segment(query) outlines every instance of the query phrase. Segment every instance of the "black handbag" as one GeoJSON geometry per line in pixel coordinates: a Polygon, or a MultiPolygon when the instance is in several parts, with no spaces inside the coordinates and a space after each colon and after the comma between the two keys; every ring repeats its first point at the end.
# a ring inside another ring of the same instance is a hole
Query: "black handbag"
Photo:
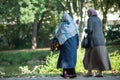
{"type": "Polygon", "coordinates": [[[85,35],[81,43],[81,47],[84,48],[89,48],[90,47],[90,43],[89,43],[87,35],[85,38],[85,35]]]}

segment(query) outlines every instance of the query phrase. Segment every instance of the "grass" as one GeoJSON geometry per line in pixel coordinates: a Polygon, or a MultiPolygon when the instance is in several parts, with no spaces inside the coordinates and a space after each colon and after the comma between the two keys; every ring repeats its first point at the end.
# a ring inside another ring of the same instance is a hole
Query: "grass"
{"type": "MultiPolygon", "coordinates": [[[[18,50],[14,51],[7,51],[3,52],[5,51],[0,52],[0,76],[3,77],[10,77],[17,76],[15,77],[22,76],[56,76],[60,74],[61,72],[61,70],[60,69],[56,69],[56,65],[59,53],[60,52],[56,52],[54,53],[50,52],[50,50],[46,49],[48,50],[22,50],[16,51],[18,50]],[[27,62],[32,60],[33,62],[32,64],[28,64],[27,62]],[[41,62],[36,62],[38,60],[41,62]]],[[[109,46],[107,47],[111,62],[112,66],[112,71],[105,71],[104,74],[109,75],[120,75],[120,45],[116,45],[118,46],[109,46]]],[[[82,74],[86,73],[86,71],[83,66],[82,62],[84,54],[84,49],[79,48],[78,51],[77,61],[76,70],[79,76],[80,75],[84,75],[82,74]]]]}
{"type": "Polygon", "coordinates": [[[13,51],[7,52],[9,51],[5,52],[0,52],[0,64],[2,65],[6,64],[5,65],[9,64],[7,65],[17,65],[22,64],[23,65],[28,64],[26,62],[31,60],[35,61],[33,60],[41,60],[39,61],[45,60],[46,56],[49,55],[50,51],[48,50],[43,50],[45,51],[42,50],[38,51],[32,50],[34,51],[13,51]]]}

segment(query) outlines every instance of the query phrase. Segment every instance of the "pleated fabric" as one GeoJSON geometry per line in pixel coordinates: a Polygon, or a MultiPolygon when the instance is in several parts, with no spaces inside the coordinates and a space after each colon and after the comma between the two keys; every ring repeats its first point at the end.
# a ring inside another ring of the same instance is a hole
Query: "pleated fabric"
{"type": "Polygon", "coordinates": [[[83,61],[83,62],[85,69],[90,70],[111,70],[111,66],[109,56],[107,52],[106,46],[98,46],[91,48],[87,48],[85,51],[85,55],[83,61]]]}

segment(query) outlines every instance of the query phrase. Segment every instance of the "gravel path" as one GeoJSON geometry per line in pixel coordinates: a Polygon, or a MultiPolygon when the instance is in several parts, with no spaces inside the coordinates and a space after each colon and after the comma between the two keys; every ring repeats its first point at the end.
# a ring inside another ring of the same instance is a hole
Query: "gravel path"
{"type": "MultiPolygon", "coordinates": [[[[59,77],[31,77],[17,78],[0,78],[0,80],[68,80],[70,79],[65,79],[61,77],[57,76],[59,77]]],[[[105,76],[100,78],[94,77],[88,77],[78,76],[75,78],[69,80],[120,80],[120,76],[105,76]]]]}

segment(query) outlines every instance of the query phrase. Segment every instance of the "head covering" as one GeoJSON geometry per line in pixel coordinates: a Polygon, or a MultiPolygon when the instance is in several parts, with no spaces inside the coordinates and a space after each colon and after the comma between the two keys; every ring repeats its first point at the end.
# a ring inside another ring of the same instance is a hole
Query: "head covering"
{"type": "Polygon", "coordinates": [[[67,13],[64,13],[62,19],[63,23],[65,21],[69,23],[73,21],[72,17],[67,13]]]}
{"type": "Polygon", "coordinates": [[[92,16],[97,16],[97,12],[93,9],[88,9],[88,11],[87,12],[89,17],[92,16]]]}
{"type": "Polygon", "coordinates": [[[62,16],[62,21],[59,25],[56,31],[56,36],[58,40],[61,45],[64,44],[65,41],[70,38],[74,36],[76,36],[74,35],[79,33],[78,30],[77,26],[75,25],[74,21],[71,16],[67,13],[64,13],[63,18],[62,16]]]}

